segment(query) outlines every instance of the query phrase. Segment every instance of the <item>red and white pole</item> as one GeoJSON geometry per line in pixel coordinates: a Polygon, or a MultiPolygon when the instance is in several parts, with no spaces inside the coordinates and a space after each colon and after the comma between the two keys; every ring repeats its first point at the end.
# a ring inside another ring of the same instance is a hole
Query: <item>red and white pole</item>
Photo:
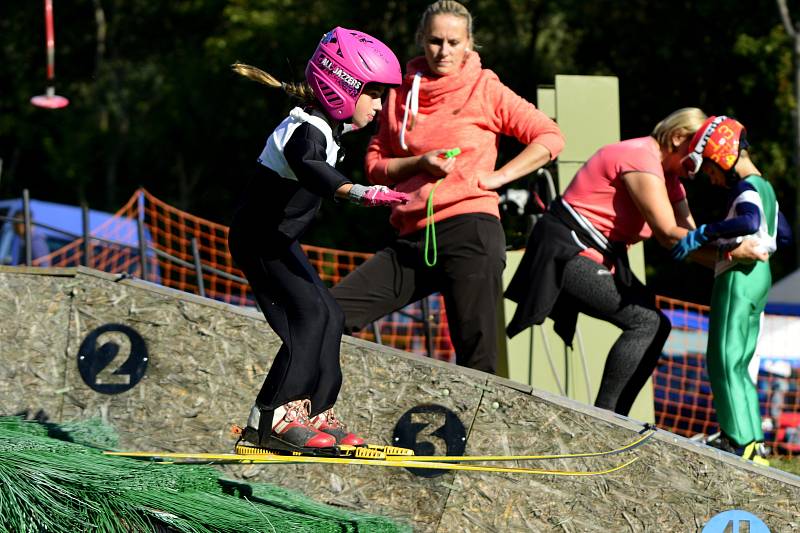
{"type": "Polygon", "coordinates": [[[32,97],[30,102],[35,106],[48,109],[56,109],[65,107],[69,104],[69,100],[64,97],[56,95],[54,86],[55,72],[54,64],[55,62],[55,46],[53,16],[53,7],[52,0],[45,0],[45,19],[46,39],[47,61],[47,76],[48,86],[45,94],[32,97]]]}

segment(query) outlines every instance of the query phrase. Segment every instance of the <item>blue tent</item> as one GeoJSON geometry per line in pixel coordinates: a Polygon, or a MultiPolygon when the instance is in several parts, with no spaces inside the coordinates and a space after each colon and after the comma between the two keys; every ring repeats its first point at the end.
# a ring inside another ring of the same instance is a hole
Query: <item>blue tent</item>
{"type": "MultiPolygon", "coordinates": [[[[83,230],[82,212],[80,207],[31,199],[30,208],[34,223],[44,225],[49,227],[36,226],[36,231],[43,233],[50,251],[56,250],[82,236],[83,230]]],[[[92,236],[104,238],[134,247],[138,247],[138,233],[135,226],[135,221],[124,219],[118,219],[114,226],[116,230],[113,235],[100,229],[103,224],[115,216],[110,213],[94,210],[89,210],[89,231],[92,236]],[[129,237],[120,237],[120,235],[129,235],[129,237]],[[123,231],[118,231],[122,225],[123,231]],[[123,226],[130,225],[129,229],[123,226]]],[[[19,264],[24,262],[22,255],[23,243],[21,238],[13,232],[11,221],[0,219],[0,264],[19,264]]],[[[9,217],[23,210],[23,200],[19,198],[0,200],[0,216],[9,217]]],[[[149,233],[146,231],[146,239],[150,242],[149,233]]]]}

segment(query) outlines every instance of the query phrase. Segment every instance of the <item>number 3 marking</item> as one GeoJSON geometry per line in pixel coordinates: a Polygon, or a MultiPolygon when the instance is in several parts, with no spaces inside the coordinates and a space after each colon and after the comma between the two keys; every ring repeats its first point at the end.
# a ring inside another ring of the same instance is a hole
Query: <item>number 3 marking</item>
{"type": "Polygon", "coordinates": [[[445,427],[446,421],[443,413],[431,412],[413,412],[411,415],[411,423],[415,426],[421,426],[417,435],[421,435],[435,439],[440,442],[439,446],[429,441],[422,441],[416,438],[415,443],[419,444],[424,443],[431,444],[433,448],[431,455],[447,455],[447,442],[440,434],[445,427]],[[436,430],[424,432],[424,430],[431,428],[435,426],[436,430]]]}
{"type": "MultiPolygon", "coordinates": [[[[423,404],[412,408],[401,416],[395,427],[393,435],[393,445],[413,449],[416,455],[462,455],[466,445],[466,430],[463,424],[455,413],[444,406],[433,404],[423,404]]],[[[440,469],[409,469],[414,475],[429,478],[442,475],[446,472],[440,469]]]]}

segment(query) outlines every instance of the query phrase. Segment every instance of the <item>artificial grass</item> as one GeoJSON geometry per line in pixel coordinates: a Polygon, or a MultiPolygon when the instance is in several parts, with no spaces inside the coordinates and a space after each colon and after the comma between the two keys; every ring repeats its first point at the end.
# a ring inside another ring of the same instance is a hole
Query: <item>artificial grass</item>
{"type": "Polygon", "coordinates": [[[317,503],[297,493],[268,484],[246,483],[223,479],[215,468],[202,465],[164,465],[102,454],[102,450],[116,446],[116,435],[111,428],[96,420],[58,425],[24,420],[18,417],[0,417],[0,530],[23,533],[44,531],[72,533],[85,531],[116,532],[147,531],[201,533],[278,532],[288,531],[393,533],[410,531],[410,527],[382,517],[353,512],[317,503]]]}

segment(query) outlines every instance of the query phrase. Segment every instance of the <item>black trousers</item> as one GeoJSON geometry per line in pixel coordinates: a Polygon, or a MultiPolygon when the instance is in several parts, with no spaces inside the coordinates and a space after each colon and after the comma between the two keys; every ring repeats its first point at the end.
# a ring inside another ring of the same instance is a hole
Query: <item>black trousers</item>
{"type": "Polygon", "coordinates": [[[497,308],[502,288],[502,272],[505,266],[505,235],[499,219],[487,214],[467,214],[450,218],[436,224],[437,264],[430,268],[424,262],[425,244],[425,230],[397,239],[393,245],[379,252],[352,272],[330,291],[345,313],[345,331],[350,332],[362,329],[371,322],[435,292],[440,292],[444,297],[451,339],[455,349],[457,364],[492,373],[496,371],[497,351],[497,308]]]}
{"type": "Polygon", "coordinates": [[[263,409],[272,410],[288,402],[307,398],[311,400],[311,415],[315,416],[335,404],[342,382],[339,354],[344,322],[343,312],[308,261],[298,242],[278,235],[266,236],[255,228],[264,227],[240,214],[235,219],[229,232],[229,247],[235,263],[244,273],[269,324],[283,342],[256,399],[256,404],[263,409]]]}

